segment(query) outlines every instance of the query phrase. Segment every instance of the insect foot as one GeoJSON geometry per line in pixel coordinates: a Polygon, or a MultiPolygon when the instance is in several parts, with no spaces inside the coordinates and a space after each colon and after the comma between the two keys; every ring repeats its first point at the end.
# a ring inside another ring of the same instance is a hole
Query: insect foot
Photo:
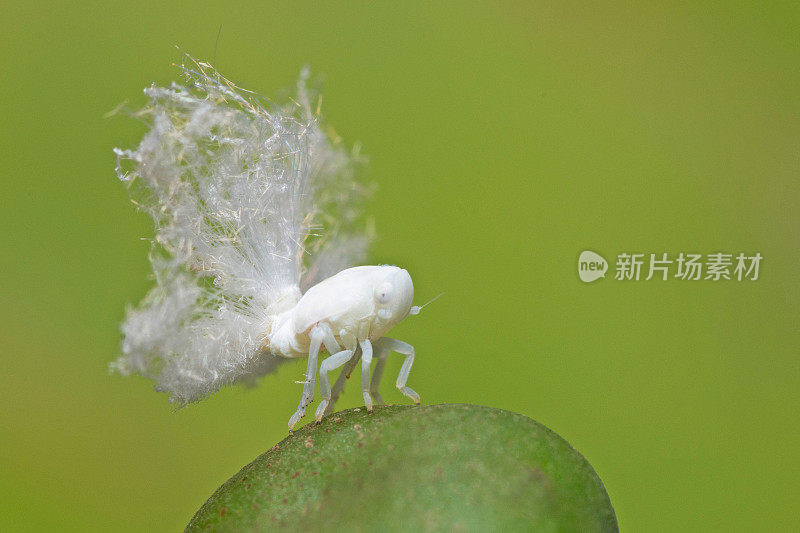
{"type": "Polygon", "coordinates": [[[315,414],[315,418],[317,422],[320,422],[324,416],[328,404],[328,400],[326,399],[322,399],[319,404],[315,414]]]}
{"type": "Polygon", "coordinates": [[[289,420],[288,425],[290,433],[291,432],[300,419],[305,415],[305,408],[299,409],[293,414],[289,420]]]}
{"type": "Polygon", "coordinates": [[[368,412],[373,412],[373,403],[372,398],[369,392],[364,390],[363,394],[364,402],[368,412]]]}
{"type": "Polygon", "coordinates": [[[419,394],[412,389],[408,387],[402,386],[403,387],[398,386],[399,391],[417,404],[415,405],[419,405],[421,400],[419,394]]]}

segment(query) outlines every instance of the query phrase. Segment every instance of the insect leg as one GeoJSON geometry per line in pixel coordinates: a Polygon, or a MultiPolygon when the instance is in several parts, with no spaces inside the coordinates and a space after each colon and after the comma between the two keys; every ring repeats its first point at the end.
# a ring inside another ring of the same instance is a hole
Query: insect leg
{"type": "Polygon", "coordinates": [[[336,402],[344,390],[346,382],[355,366],[357,365],[361,358],[361,351],[359,348],[354,355],[346,364],[333,386],[332,391],[332,398],[326,409],[325,416],[332,413],[336,402]]]}
{"type": "Polygon", "coordinates": [[[397,352],[406,356],[398,376],[396,383],[396,387],[406,396],[413,400],[416,404],[420,404],[420,397],[414,390],[406,386],[406,384],[414,359],[415,354],[413,346],[404,342],[394,339],[384,337],[380,340],[386,349],[397,352]]]}
{"type": "Polygon", "coordinates": [[[373,412],[373,405],[372,398],[370,394],[370,368],[373,352],[372,346],[369,340],[365,339],[359,343],[362,351],[362,366],[361,385],[362,393],[368,412],[373,412]]]}
{"type": "Polygon", "coordinates": [[[315,414],[316,420],[320,421],[324,415],[331,398],[331,389],[327,373],[339,367],[352,358],[355,351],[355,342],[353,338],[352,342],[342,339],[345,344],[348,348],[332,355],[323,361],[319,372],[320,386],[320,390],[322,398],[315,414]]]}
{"type": "Polygon", "coordinates": [[[310,345],[306,372],[303,390],[297,411],[292,415],[288,423],[290,432],[296,424],[305,414],[305,410],[307,406],[313,399],[315,376],[317,368],[317,357],[325,335],[325,331],[318,328],[313,328],[310,334],[310,345]]]}
{"type": "Polygon", "coordinates": [[[388,351],[379,338],[373,345],[374,353],[373,357],[377,360],[370,384],[370,393],[374,400],[375,404],[382,405],[385,403],[379,391],[379,386],[383,373],[388,355],[388,351]]]}
{"type": "Polygon", "coordinates": [[[336,339],[330,327],[324,323],[318,323],[311,331],[311,335],[316,330],[321,331],[323,336],[323,342],[325,347],[329,354],[335,354],[342,350],[342,348],[336,339]]]}

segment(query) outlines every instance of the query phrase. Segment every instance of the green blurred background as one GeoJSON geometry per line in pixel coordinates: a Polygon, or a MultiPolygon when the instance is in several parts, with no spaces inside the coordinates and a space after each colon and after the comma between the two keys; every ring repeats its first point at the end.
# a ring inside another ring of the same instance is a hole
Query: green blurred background
{"type": "MultiPolygon", "coordinates": [[[[2,277],[0,283],[0,530],[179,530],[219,484],[286,434],[286,421],[297,405],[304,362],[286,365],[254,390],[229,389],[176,413],[145,379],[110,376],[106,366],[117,354],[123,307],[140,299],[149,287],[146,238],[151,232],[149,219],[130,205],[125,188],[115,179],[112,147],[135,145],[145,129],[126,116],[103,117],[120,103],[143,104],[142,87],[178,79],[176,45],[203,60],[214,57],[221,72],[241,85],[271,95],[294,83],[303,63],[325,75],[323,113],[347,143],[362,142],[378,191],[369,209],[380,237],[371,260],[401,264],[413,274],[419,303],[445,290],[446,295],[392,334],[415,345],[418,356],[409,382],[427,403],[469,402],[519,411],[555,429],[587,457],[604,480],[624,531],[788,530],[798,528],[798,363],[800,107],[800,19],[796,2],[647,3],[518,2],[448,3],[185,2],[105,2],[3,3],[0,21],[0,107],[0,206],[2,277]],[[583,249],[596,250],[611,260],[620,252],[760,252],[764,257],[758,282],[613,281],[579,282],[575,262],[583,249]]],[[[361,403],[353,384],[340,407],[361,403]]],[[[386,401],[406,401],[386,380],[386,401]]]]}

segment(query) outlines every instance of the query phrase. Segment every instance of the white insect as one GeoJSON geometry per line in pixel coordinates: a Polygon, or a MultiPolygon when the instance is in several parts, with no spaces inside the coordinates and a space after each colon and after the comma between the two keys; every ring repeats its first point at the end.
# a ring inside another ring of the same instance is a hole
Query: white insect
{"type": "Polygon", "coordinates": [[[156,390],[168,393],[171,401],[181,404],[197,401],[227,385],[238,383],[253,384],[257,377],[275,370],[282,360],[309,357],[300,404],[288,422],[291,431],[313,399],[318,358],[323,348],[330,354],[319,368],[321,401],[316,411],[317,421],[330,411],[355,365],[361,360],[361,387],[367,410],[372,410],[374,400],[382,404],[378,388],[387,355],[391,350],[406,356],[395,386],[417,404],[420,396],[405,384],[415,357],[413,346],[384,336],[394,325],[421,308],[412,305],[413,283],[407,271],[395,266],[351,266],[364,260],[368,239],[356,226],[366,192],[353,175],[358,167],[357,152],[349,155],[320,128],[318,114],[311,111],[306,72],[301,75],[295,100],[282,107],[234,85],[208,65],[191,60],[191,66],[182,66],[188,84],[146,88],[150,104],[135,115],[149,124],[149,131],[135,150],[117,150],[117,175],[130,185],[136,204],[151,215],[156,225],[150,255],[156,284],[137,308],[129,309],[123,327],[122,355],[111,367],[124,375],[136,373],[156,380],[156,390]],[[330,386],[328,372],[346,364],[334,387],[330,386]],[[375,371],[370,379],[371,359],[378,359],[375,371]],[[322,236],[311,232],[322,228],[322,236]]]}

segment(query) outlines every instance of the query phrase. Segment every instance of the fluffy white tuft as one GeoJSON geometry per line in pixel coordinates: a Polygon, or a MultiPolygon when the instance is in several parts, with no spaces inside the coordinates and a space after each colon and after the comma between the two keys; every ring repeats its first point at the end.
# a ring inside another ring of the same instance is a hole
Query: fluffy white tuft
{"type": "Polygon", "coordinates": [[[274,370],[281,360],[269,352],[264,339],[274,316],[296,304],[303,290],[329,275],[364,260],[367,235],[353,231],[366,191],[356,180],[357,158],[325,135],[310,105],[306,70],[301,74],[295,99],[281,106],[234,85],[208,65],[190,59],[192,64],[181,66],[188,84],[146,88],[149,105],[136,114],[151,127],[135,151],[116,149],[118,178],[129,184],[136,204],[151,215],[156,225],[150,257],[156,284],[138,307],[129,310],[123,326],[122,356],[111,366],[123,374],[136,373],[156,380],[156,388],[181,404],[196,401],[232,382],[252,382],[254,377],[274,370]]]}

